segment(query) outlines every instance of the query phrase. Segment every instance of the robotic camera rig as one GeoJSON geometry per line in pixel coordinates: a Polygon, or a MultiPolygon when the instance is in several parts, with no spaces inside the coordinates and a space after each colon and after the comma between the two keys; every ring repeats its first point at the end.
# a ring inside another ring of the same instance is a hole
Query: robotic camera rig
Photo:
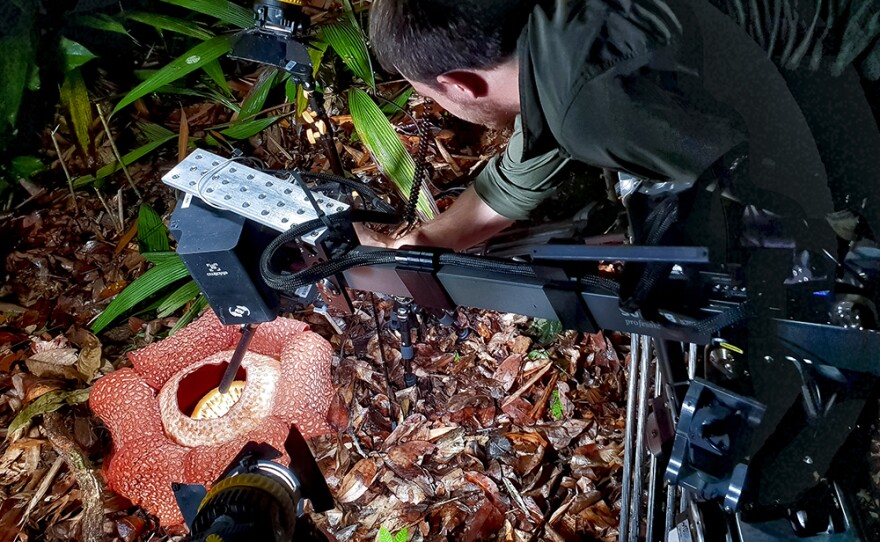
{"type": "MultiPolygon", "coordinates": [[[[254,168],[246,157],[226,158],[198,149],[162,178],[182,194],[170,221],[178,253],[223,323],[243,326],[241,341],[221,387],[228,386],[255,327],[297,304],[350,311],[349,289],[377,292],[402,300],[394,314],[402,332],[407,386],[418,383],[408,366],[413,357],[410,333],[413,305],[442,313],[462,305],[559,320],[565,328],[588,332],[609,329],[632,333],[620,534],[621,541],[865,541],[852,502],[853,489],[834,469],[880,374],[877,306],[880,281],[880,251],[870,237],[854,234],[840,240],[838,253],[796,249],[800,240],[747,250],[744,257],[721,261],[707,247],[603,244],[608,238],[582,238],[568,230],[551,240],[528,238],[485,247],[480,254],[463,254],[425,247],[388,250],[360,246],[352,226],[356,222],[396,223],[399,217],[367,187],[343,177],[329,122],[320,107],[306,46],[307,20],[293,1],[259,0],[255,5],[256,26],[239,35],[232,56],[280,67],[311,91],[311,104],[327,128],[321,133],[337,177],[290,171],[281,176],[254,168]],[[353,186],[375,210],[355,209],[345,194],[353,186]],[[613,277],[600,272],[600,262],[624,262],[624,273],[613,277]],[[658,361],[653,380],[649,369],[653,357],[658,361]]],[[[237,540],[273,525],[260,539],[289,540],[306,496],[319,511],[333,505],[307,447],[291,434],[290,470],[267,462],[271,452],[251,445],[209,492],[189,487],[175,488],[194,540],[237,540]]],[[[616,185],[634,230],[651,231],[646,215],[663,205],[652,183],[621,177],[616,185]]],[[[666,194],[672,200],[693,186],[666,194]]]]}

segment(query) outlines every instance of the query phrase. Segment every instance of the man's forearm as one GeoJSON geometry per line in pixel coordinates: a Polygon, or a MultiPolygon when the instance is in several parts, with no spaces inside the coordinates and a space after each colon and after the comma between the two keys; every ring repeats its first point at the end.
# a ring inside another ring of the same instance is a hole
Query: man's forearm
{"type": "Polygon", "coordinates": [[[476,193],[470,186],[452,206],[433,221],[399,239],[389,242],[388,247],[395,248],[406,245],[430,246],[460,250],[474,246],[492,237],[514,222],[493,211],[476,193]]]}

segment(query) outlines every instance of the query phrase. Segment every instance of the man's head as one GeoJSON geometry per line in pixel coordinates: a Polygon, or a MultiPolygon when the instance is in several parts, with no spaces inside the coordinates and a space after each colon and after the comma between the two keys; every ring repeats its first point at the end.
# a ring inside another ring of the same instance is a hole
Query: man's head
{"type": "Polygon", "coordinates": [[[374,50],[379,60],[386,69],[397,71],[410,81],[419,93],[432,98],[453,114],[468,121],[491,126],[509,125],[519,110],[518,66],[515,53],[517,41],[537,0],[375,0],[371,8],[370,35],[374,50]]]}

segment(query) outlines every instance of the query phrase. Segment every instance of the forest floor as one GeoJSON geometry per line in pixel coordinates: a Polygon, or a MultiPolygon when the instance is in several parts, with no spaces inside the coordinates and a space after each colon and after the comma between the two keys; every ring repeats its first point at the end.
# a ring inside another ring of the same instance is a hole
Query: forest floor
{"type": "MultiPolygon", "coordinates": [[[[624,336],[562,332],[550,323],[474,309],[458,309],[456,326],[442,327],[426,316],[416,346],[415,370],[420,385],[404,389],[398,336],[386,326],[393,307],[391,299],[356,294],[355,313],[344,317],[344,333],[336,333],[321,314],[297,314],[337,348],[332,370],[337,393],[331,414],[342,431],[310,441],[338,507],[312,518],[321,529],[338,540],[374,540],[381,526],[394,533],[407,529],[411,540],[457,539],[541,540],[617,539],[626,381],[624,371],[628,341],[624,336]],[[373,314],[382,326],[381,352],[373,314]],[[390,388],[383,367],[389,368],[390,388]]],[[[88,326],[114,296],[150,267],[137,248],[137,197],[129,190],[110,189],[103,201],[91,193],[78,193],[75,207],[67,189],[41,191],[4,220],[2,239],[6,276],[0,295],[0,435],[7,438],[0,449],[0,540],[82,540],[84,516],[100,507],[105,540],[165,540],[179,537],[158,527],[156,519],[105,487],[99,469],[112,448],[108,431],[79,394],[105,373],[130,365],[125,353],[165,336],[177,319],[136,314],[94,336],[88,326]],[[11,420],[29,406],[36,415],[24,428],[8,433],[11,420]]],[[[431,161],[442,176],[454,177],[498,149],[499,134],[479,135],[472,143],[454,142],[450,131],[436,131],[431,161]]],[[[174,194],[158,178],[174,164],[170,159],[160,159],[129,168],[143,198],[166,217],[173,208],[174,194]]],[[[375,174],[368,157],[345,144],[347,164],[363,174],[375,174]]],[[[327,169],[319,155],[310,161],[312,170],[327,169]]],[[[211,111],[188,110],[189,123],[211,111]]]]}

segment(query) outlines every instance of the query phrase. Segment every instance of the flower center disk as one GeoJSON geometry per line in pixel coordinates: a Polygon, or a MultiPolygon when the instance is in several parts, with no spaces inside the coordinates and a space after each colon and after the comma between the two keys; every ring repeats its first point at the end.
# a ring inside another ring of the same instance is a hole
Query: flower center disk
{"type": "Polygon", "coordinates": [[[246,383],[242,380],[233,381],[227,393],[221,393],[218,386],[211,390],[200,400],[193,410],[191,417],[196,420],[205,419],[215,419],[226,415],[241,396],[246,383]]]}

